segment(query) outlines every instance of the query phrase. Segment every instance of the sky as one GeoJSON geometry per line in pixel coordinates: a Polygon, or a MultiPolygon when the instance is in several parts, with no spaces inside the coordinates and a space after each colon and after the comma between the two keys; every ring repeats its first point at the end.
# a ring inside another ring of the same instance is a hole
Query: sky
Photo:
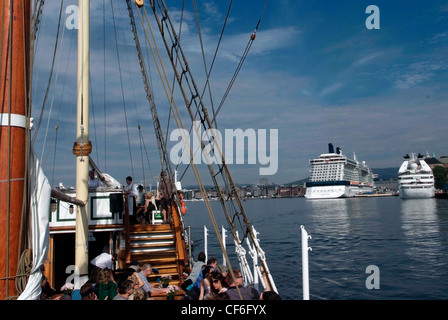
{"type": "MultiPolygon", "coordinates": [[[[200,92],[204,90],[206,75],[198,32],[198,17],[207,68],[211,66],[230,3],[229,15],[210,78],[211,99],[207,88],[203,98],[209,114],[223,102],[217,118],[219,132],[224,136],[225,130],[255,130],[260,141],[260,130],[266,130],[267,143],[254,149],[247,147],[243,164],[229,164],[233,179],[237,184],[258,183],[262,177],[271,183],[282,184],[309,177],[309,160],[327,152],[329,143],[341,148],[343,153],[351,157],[356,153],[357,158],[373,168],[400,167],[404,154],[414,152],[439,156],[448,155],[447,125],[448,87],[448,3],[443,1],[389,1],[371,0],[307,1],[285,0],[196,1],[166,1],[174,25],[178,30],[182,16],[181,44],[200,92]],[[248,42],[259,21],[256,38],[228,95],[223,99],[248,42]],[[263,154],[271,157],[271,164],[278,160],[274,175],[260,175],[263,154]],[[249,163],[248,150],[256,153],[256,164],[249,163]],[[375,5],[378,11],[365,11],[371,5],[375,5]],[[372,21],[373,14],[380,17],[372,21]]],[[[90,139],[94,146],[91,156],[100,169],[124,184],[126,176],[131,175],[137,183],[144,180],[151,185],[160,172],[159,154],[149,107],[144,88],[125,1],[95,0],[91,2],[91,101],[90,139]]],[[[76,106],[77,30],[67,28],[66,21],[72,17],[66,8],[78,2],[65,0],[63,4],[62,20],[50,87],[44,104],[51,68],[59,18],[60,1],[45,1],[36,42],[32,103],[35,126],[39,123],[34,147],[53,185],[74,186],[75,160],[72,149],[76,136],[76,106]]],[[[169,104],[135,7],[134,14],[156,105],[163,131],[169,137],[177,127],[169,112],[169,104]]],[[[178,170],[184,186],[197,184],[191,168],[184,173],[186,165],[176,162],[171,165],[178,170]]],[[[176,100],[185,128],[189,128],[191,122],[179,91],[175,87],[176,100]]],[[[211,184],[207,166],[203,163],[198,166],[205,184],[211,184]]],[[[169,83],[174,80],[169,61],[163,57],[169,83]]],[[[151,9],[146,8],[153,30],[157,32],[151,9]]],[[[159,37],[157,42],[161,55],[167,53],[159,37]]],[[[168,151],[177,145],[177,141],[168,141],[168,151]]]]}

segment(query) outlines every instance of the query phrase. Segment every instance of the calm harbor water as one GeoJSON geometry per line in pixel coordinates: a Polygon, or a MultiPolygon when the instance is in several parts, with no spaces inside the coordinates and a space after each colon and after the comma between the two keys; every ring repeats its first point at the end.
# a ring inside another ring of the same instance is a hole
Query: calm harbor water
{"type": "MultiPolygon", "coordinates": [[[[305,226],[312,239],[308,241],[312,250],[309,255],[310,299],[321,300],[386,300],[429,299],[448,299],[448,199],[425,199],[403,200],[398,197],[384,197],[382,198],[361,198],[322,200],[308,200],[304,198],[274,199],[256,199],[245,201],[243,205],[259,235],[261,247],[266,252],[267,262],[280,295],[286,300],[302,300],[301,224],[305,226]],[[380,289],[367,289],[366,282],[371,273],[366,273],[366,268],[371,265],[378,266],[380,289]]],[[[203,202],[187,202],[186,225],[192,227],[193,255],[197,257],[198,252],[204,249],[203,230],[204,224],[209,229],[208,254],[215,257],[222,263],[222,254],[208,214],[203,202]]],[[[219,202],[211,202],[219,226],[223,225],[228,229],[219,202]]],[[[228,254],[233,256],[234,247],[228,244],[228,254]]],[[[238,267],[236,261],[231,258],[232,267],[238,267]]],[[[246,258],[251,263],[249,253],[246,258]]],[[[230,233],[227,242],[230,243],[230,233]]]]}

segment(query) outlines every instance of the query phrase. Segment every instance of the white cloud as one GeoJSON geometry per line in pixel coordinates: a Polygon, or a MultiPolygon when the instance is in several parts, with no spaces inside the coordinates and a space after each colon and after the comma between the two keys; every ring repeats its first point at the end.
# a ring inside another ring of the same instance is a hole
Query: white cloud
{"type": "Polygon", "coordinates": [[[398,66],[395,75],[394,87],[401,89],[406,89],[415,87],[424,84],[430,80],[434,77],[436,72],[448,70],[448,64],[443,64],[435,62],[429,61],[420,61],[407,66],[398,66]]]}
{"type": "Polygon", "coordinates": [[[322,96],[324,96],[334,92],[338,90],[344,86],[344,83],[340,82],[336,82],[330,86],[323,88],[320,94],[322,96]]]}

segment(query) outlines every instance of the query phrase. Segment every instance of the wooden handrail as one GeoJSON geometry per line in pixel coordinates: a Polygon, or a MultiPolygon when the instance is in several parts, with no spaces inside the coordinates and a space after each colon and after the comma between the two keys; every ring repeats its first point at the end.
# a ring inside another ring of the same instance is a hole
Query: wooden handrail
{"type": "Polygon", "coordinates": [[[125,260],[127,264],[130,264],[131,260],[130,239],[130,231],[129,214],[128,197],[126,194],[124,197],[125,214],[124,219],[125,244],[125,260]]]}
{"type": "Polygon", "coordinates": [[[185,244],[185,242],[182,236],[183,230],[182,231],[182,226],[180,218],[180,213],[178,210],[176,203],[172,200],[172,206],[171,206],[173,221],[174,233],[175,239],[176,251],[178,254],[178,259],[183,262],[183,266],[184,266],[188,265],[188,261],[186,249],[185,244]]]}

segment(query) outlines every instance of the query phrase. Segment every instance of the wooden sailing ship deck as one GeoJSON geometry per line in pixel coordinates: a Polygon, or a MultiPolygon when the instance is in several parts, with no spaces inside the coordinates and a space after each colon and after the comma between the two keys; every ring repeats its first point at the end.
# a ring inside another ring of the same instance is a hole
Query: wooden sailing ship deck
{"type": "MultiPolygon", "coordinates": [[[[154,271],[148,278],[149,283],[155,288],[159,288],[161,276],[171,276],[171,285],[175,285],[180,288],[183,282],[183,276],[185,269],[188,265],[188,260],[182,220],[174,201],[172,207],[173,214],[170,223],[151,223],[131,225],[127,209],[123,214],[121,205],[114,209],[112,197],[116,199],[120,193],[99,191],[90,193],[89,200],[93,210],[89,216],[89,233],[94,234],[93,238],[103,239],[103,241],[89,241],[89,251],[95,246],[99,249],[106,239],[110,247],[110,253],[117,256],[117,270],[126,269],[132,261],[137,261],[142,265],[146,263],[150,263],[154,271]],[[112,212],[119,209],[121,212],[112,212]]],[[[57,288],[63,285],[65,279],[64,272],[69,264],[72,253],[70,249],[70,240],[66,239],[73,236],[75,229],[75,220],[70,212],[70,204],[62,200],[58,200],[51,215],[50,230],[50,248],[47,262],[45,266],[46,274],[52,286],[57,288]]],[[[151,299],[166,299],[166,295],[151,296],[151,299]]],[[[175,298],[180,299],[185,293],[180,289],[175,298]]],[[[89,259],[94,259],[93,252],[89,259]]]]}

